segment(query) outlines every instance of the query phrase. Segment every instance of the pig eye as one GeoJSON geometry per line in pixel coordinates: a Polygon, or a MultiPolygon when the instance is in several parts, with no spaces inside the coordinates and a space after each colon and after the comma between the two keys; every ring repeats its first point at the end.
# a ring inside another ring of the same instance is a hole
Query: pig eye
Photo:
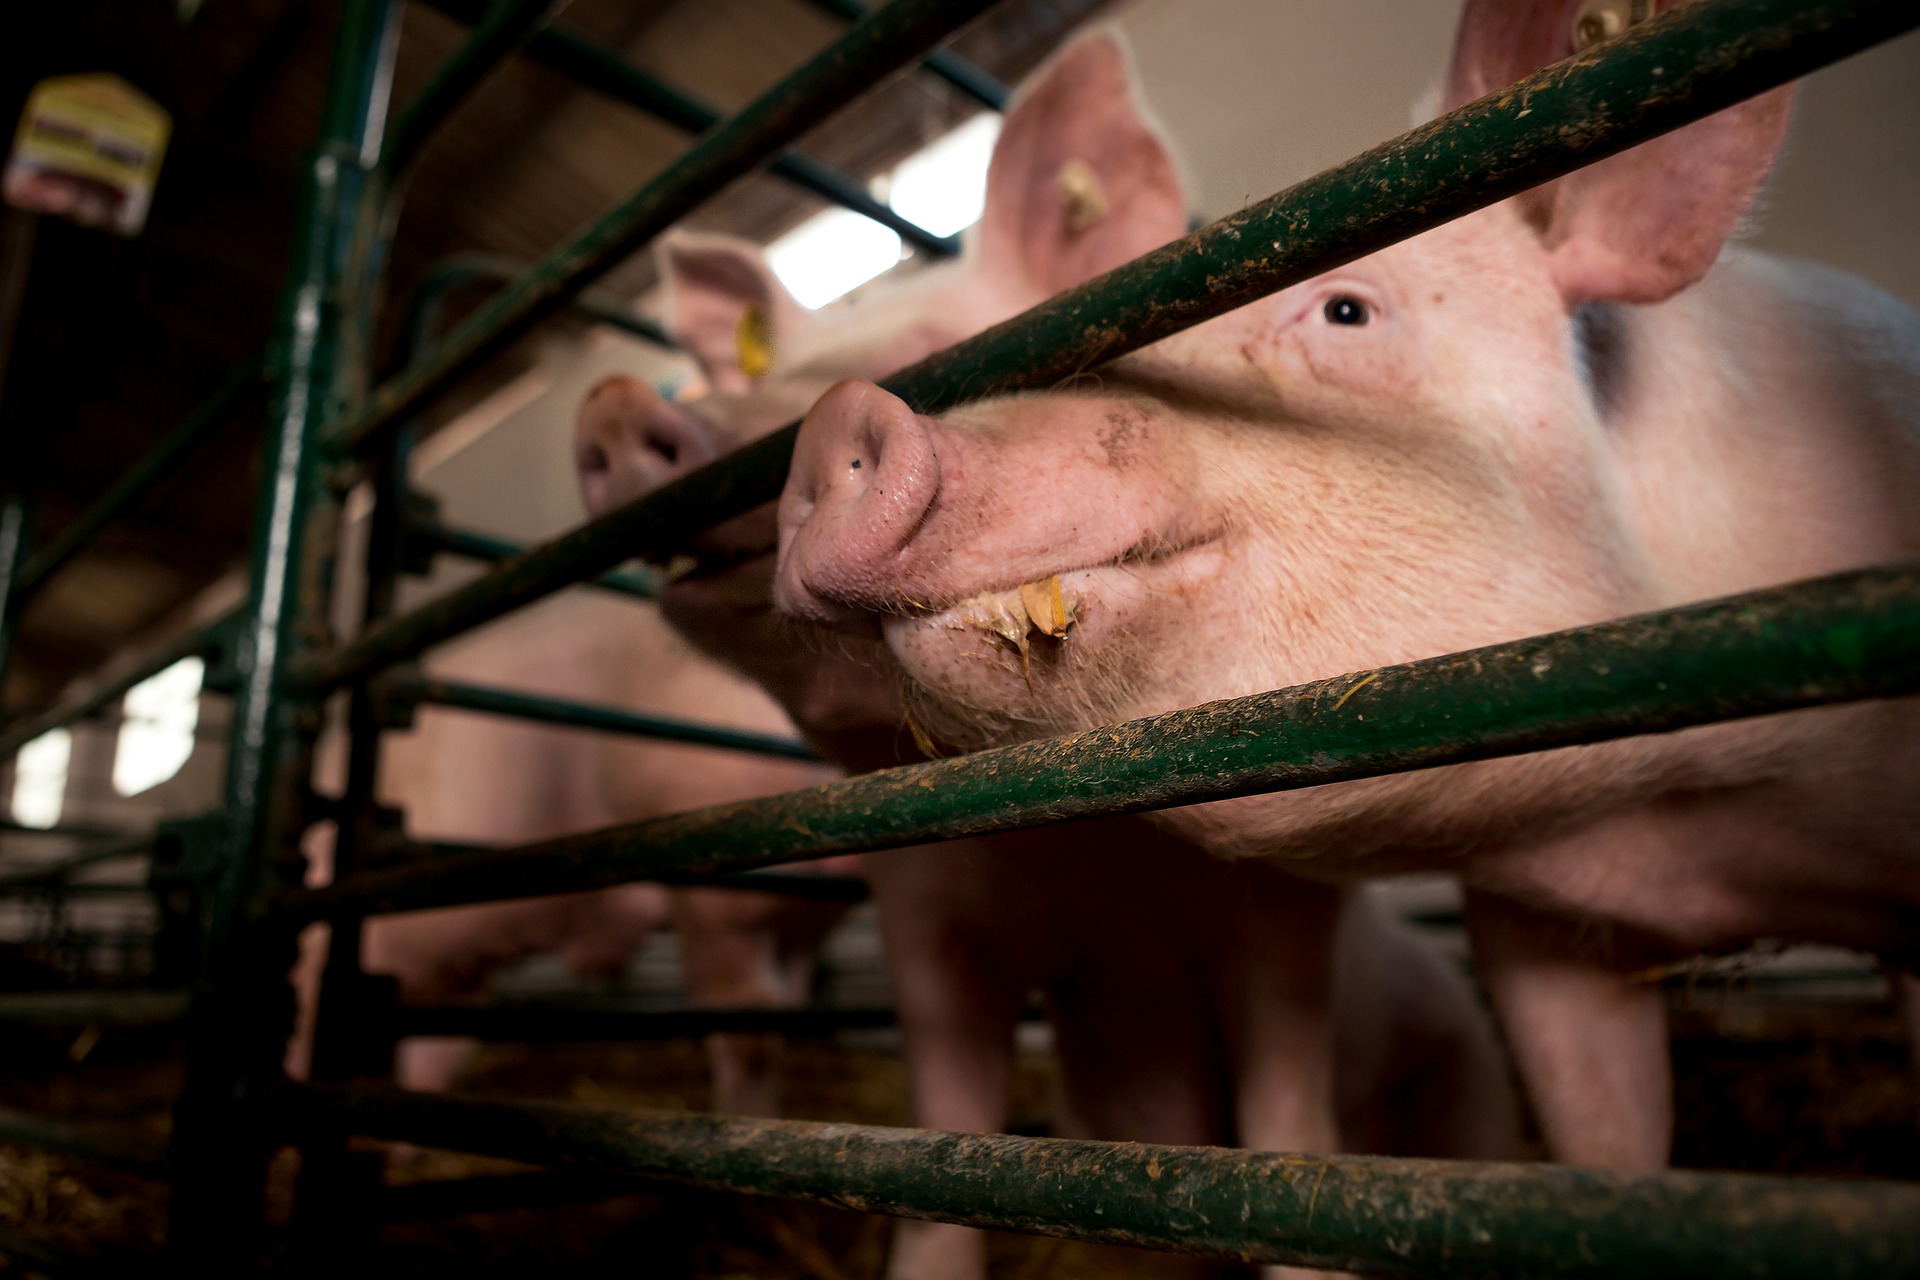
{"type": "Polygon", "coordinates": [[[1364,301],[1350,295],[1338,295],[1328,300],[1323,309],[1323,316],[1329,324],[1348,326],[1363,326],[1369,323],[1372,311],[1364,301]]]}

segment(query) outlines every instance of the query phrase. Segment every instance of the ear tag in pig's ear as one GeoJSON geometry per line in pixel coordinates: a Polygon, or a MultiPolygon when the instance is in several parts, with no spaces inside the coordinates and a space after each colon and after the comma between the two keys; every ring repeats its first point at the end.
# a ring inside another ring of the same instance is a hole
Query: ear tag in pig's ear
{"type": "Polygon", "coordinates": [[[1654,0],[1596,0],[1582,7],[1575,19],[1572,30],[1572,46],[1574,53],[1582,52],[1596,44],[1614,37],[1654,16],[1654,0]]]}
{"type": "Polygon", "coordinates": [[[1060,170],[1057,181],[1058,193],[1065,212],[1069,232],[1076,234],[1084,232],[1105,218],[1109,210],[1108,200],[1098,174],[1086,160],[1075,158],[1067,161],[1060,170]]]}
{"type": "Polygon", "coordinates": [[[738,368],[748,379],[757,380],[771,371],[774,363],[773,337],[770,322],[765,311],[757,304],[750,303],[743,310],[734,330],[738,368]]]}

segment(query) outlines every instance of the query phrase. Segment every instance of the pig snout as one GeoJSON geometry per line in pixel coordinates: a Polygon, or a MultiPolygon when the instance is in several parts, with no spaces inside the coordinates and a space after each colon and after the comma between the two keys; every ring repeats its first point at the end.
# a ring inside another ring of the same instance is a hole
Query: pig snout
{"type": "Polygon", "coordinates": [[[668,401],[644,381],[618,374],[598,383],[582,402],[576,434],[576,456],[583,496],[590,512],[596,515],[641,496],[717,458],[719,450],[701,420],[668,401]]]}
{"type": "Polygon", "coordinates": [[[779,566],[775,591],[776,606],[792,616],[832,626],[860,627],[875,613],[898,601],[898,564],[929,512],[940,487],[940,461],[925,425],[906,404],[873,384],[848,380],[833,387],[814,407],[801,426],[789,479],[779,505],[779,566]]]}

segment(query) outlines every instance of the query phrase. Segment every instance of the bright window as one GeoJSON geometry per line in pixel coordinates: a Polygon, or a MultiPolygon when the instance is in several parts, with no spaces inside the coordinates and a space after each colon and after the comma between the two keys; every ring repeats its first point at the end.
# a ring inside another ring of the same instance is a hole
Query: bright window
{"type": "Polygon", "coordinates": [[[935,235],[955,235],[979,220],[984,210],[988,167],[1001,124],[999,115],[984,112],[903,161],[892,173],[888,184],[890,205],[896,212],[935,235]]]}
{"type": "MultiPolygon", "coordinates": [[[[987,170],[1000,127],[1000,117],[987,112],[943,136],[874,182],[875,190],[887,192],[892,209],[932,233],[943,236],[956,234],[980,219],[984,206],[987,170]]],[[[833,209],[813,217],[767,247],[767,261],[778,278],[804,307],[819,308],[885,272],[906,256],[897,233],[848,210],[833,209]]]]}
{"type": "Polygon", "coordinates": [[[848,210],[835,209],[815,216],[767,247],[767,260],[774,273],[801,304],[809,308],[819,308],[898,264],[902,255],[901,237],[890,229],[848,210]]]}
{"type": "Polygon", "coordinates": [[[24,826],[42,829],[51,828],[58,823],[62,812],[72,746],[71,734],[66,728],[51,730],[25,744],[16,755],[14,785],[10,809],[13,819],[24,826]]]}
{"type": "Polygon", "coordinates": [[[175,776],[188,759],[194,747],[204,666],[200,657],[186,657],[128,690],[123,702],[124,721],[118,736],[112,774],[113,789],[123,796],[135,796],[175,776]]]}

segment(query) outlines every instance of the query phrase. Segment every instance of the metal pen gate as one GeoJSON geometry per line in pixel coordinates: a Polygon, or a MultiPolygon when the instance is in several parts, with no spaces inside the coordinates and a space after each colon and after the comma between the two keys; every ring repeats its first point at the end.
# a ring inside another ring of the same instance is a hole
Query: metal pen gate
{"type": "MultiPolygon", "coordinates": [[[[662,879],[723,884],[769,864],[1392,773],[1849,700],[1920,694],[1920,568],[1872,569],[1219,703],[1107,728],[521,847],[448,851],[407,844],[372,804],[381,728],[395,699],[791,754],[795,745],[385,672],[431,646],[577,582],[645,594],[647,577],[618,567],[777,496],[794,442],[793,426],[550,543],[525,550],[424,518],[405,487],[410,417],[456,378],[565,306],[649,332],[582,297],[593,280],[736,178],[762,166],[895,227],[930,253],[952,252],[836,174],[785,149],[880,78],[918,61],[993,106],[1004,91],[936,47],[991,0],[897,0],[867,15],[848,2],[822,6],[856,21],[846,35],[728,120],[547,22],[550,0],[435,0],[474,26],[472,37],[389,127],[385,99],[395,0],[345,0],[321,138],[309,159],[283,310],[272,348],[61,535],[30,556],[18,502],[0,507],[0,582],[9,624],[29,592],[263,383],[270,389],[266,465],[246,604],[120,679],[0,733],[0,753],[106,707],[136,680],[191,652],[209,653],[211,683],[234,694],[225,809],[156,832],[152,884],[183,922],[188,1071],[164,1168],[174,1183],[170,1245],[184,1261],[235,1269],[261,1258],[265,1165],[279,1144],[303,1149],[298,1220],[326,1228],[473,1201],[419,1187],[374,1205],[344,1138],[361,1135],[525,1160],[578,1180],[649,1178],[1032,1233],[1384,1275],[1920,1276],[1920,1186],[1698,1173],[1629,1174],[1559,1167],[1269,1154],[445,1098],[358,1083],[400,1029],[383,988],[359,972],[359,922],[365,915],[662,879]],[[496,299],[377,386],[368,385],[369,334],[397,179],[422,142],[493,64],[518,51],[701,134],[682,156],[572,242],[523,272],[491,261],[452,263],[419,298],[410,332],[430,334],[435,288],[475,275],[509,279],[496,299]],[[322,918],[334,924],[311,1086],[284,1081],[277,1067],[292,1015],[286,973],[299,927],[322,918]],[[346,492],[364,478],[375,491],[363,627],[345,641],[327,634],[330,567],[346,492]],[[475,581],[408,613],[394,613],[395,580],[433,549],[498,562],[475,581]],[[348,789],[336,805],[310,795],[311,752],[326,697],[350,694],[348,789]],[[291,871],[301,829],[337,817],[336,882],[308,891],[291,871]]],[[[1022,387],[1042,386],[1643,141],[1920,25],[1920,9],[1904,0],[1700,0],[1471,104],[922,361],[884,384],[923,413],[1022,387]]],[[[0,1115],[0,1135],[156,1169],[163,1153],[85,1126],[0,1115]]],[[[556,1182],[493,1180],[531,1204],[556,1182]]],[[[34,874],[45,881],[100,856],[98,849],[34,874]]]]}

